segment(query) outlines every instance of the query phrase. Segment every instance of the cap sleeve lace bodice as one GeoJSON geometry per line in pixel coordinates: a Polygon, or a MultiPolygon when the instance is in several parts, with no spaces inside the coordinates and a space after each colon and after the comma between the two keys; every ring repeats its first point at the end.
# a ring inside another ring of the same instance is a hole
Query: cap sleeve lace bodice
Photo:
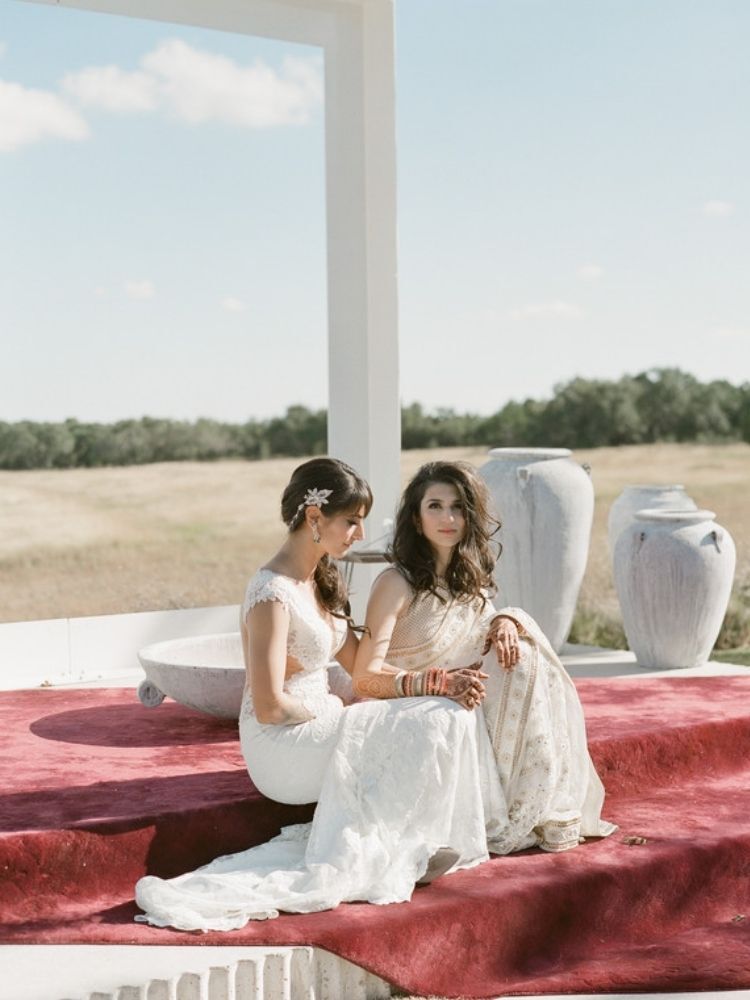
{"type": "Polygon", "coordinates": [[[285,607],[289,615],[289,627],[287,645],[288,655],[297,660],[305,672],[324,668],[338,652],[346,639],[346,622],[333,616],[326,620],[321,611],[314,607],[307,593],[300,584],[288,577],[267,569],[261,569],[249,580],[242,608],[242,620],[256,604],[268,601],[277,601],[285,607]]]}

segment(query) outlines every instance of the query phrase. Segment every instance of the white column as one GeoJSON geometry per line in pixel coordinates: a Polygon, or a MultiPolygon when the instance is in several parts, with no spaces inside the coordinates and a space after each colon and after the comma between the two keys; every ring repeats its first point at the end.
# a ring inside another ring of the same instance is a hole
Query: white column
{"type": "MultiPolygon", "coordinates": [[[[366,0],[338,14],[333,38],[326,47],[326,162],[328,245],[329,383],[329,453],[350,463],[371,482],[376,501],[368,523],[368,542],[383,534],[383,520],[392,517],[400,490],[400,400],[399,396],[397,307],[395,101],[393,0],[366,0]]],[[[357,570],[357,589],[361,589],[367,575],[357,570]]]]}

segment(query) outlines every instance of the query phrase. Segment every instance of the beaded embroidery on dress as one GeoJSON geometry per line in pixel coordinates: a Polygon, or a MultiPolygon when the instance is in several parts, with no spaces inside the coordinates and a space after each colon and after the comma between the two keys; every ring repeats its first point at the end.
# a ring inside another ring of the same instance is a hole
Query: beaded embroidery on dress
{"type": "MultiPolygon", "coordinates": [[[[497,770],[509,810],[506,826],[490,840],[490,850],[503,855],[535,845],[547,851],[562,851],[577,846],[583,836],[607,836],[617,828],[600,818],[605,793],[588,753],[584,717],[574,684],[534,620],[519,608],[501,609],[522,627],[521,659],[511,672],[499,667],[494,649],[485,655],[481,664],[486,675],[486,698],[482,706],[497,770]]],[[[401,669],[421,670],[434,663],[448,668],[468,665],[481,657],[484,637],[497,611],[489,601],[458,602],[445,592],[440,596],[425,593],[414,598],[395,628],[386,660],[401,669]]]]}

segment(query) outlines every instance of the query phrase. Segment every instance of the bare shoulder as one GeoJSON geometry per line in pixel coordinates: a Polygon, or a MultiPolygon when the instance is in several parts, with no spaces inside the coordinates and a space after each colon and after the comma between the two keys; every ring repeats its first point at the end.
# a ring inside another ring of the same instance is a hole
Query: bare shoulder
{"type": "Polygon", "coordinates": [[[370,597],[370,601],[383,605],[400,607],[411,598],[411,588],[404,576],[394,567],[389,567],[379,574],[372,586],[370,597]]]}
{"type": "Polygon", "coordinates": [[[289,620],[289,612],[287,606],[279,600],[273,599],[263,599],[249,607],[244,620],[246,627],[250,622],[254,628],[277,627],[281,624],[287,624],[289,620]]]}

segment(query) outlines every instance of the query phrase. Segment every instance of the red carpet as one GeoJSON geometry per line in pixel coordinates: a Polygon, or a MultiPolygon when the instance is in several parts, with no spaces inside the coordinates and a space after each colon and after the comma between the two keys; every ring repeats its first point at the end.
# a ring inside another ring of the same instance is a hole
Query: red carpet
{"type": "Polygon", "coordinates": [[[150,711],[140,706],[132,691],[104,690],[7,692],[0,695],[0,723],[5,751],[0,766],[0,916],[3,943],[314,944],[331,950],[413,992],[480,997],[516,993],[739,989],[750,985],[750,677],[579,681],[578,685],[587,715],[592,754],[609,793],[604,816],[620,824],[619,833],[560,856],[531,851],[447,877],[415,893],[411,903],[380,907],[352,903],[323,914],[285,916],[228,934],[187,934],[133,924],[132,884],[144,873],[171,875],[268,838],[282,825],[310,818],[312,807],[286,807],[261,798],[246,776],[234,726],[168,703],[150,711]]]}

